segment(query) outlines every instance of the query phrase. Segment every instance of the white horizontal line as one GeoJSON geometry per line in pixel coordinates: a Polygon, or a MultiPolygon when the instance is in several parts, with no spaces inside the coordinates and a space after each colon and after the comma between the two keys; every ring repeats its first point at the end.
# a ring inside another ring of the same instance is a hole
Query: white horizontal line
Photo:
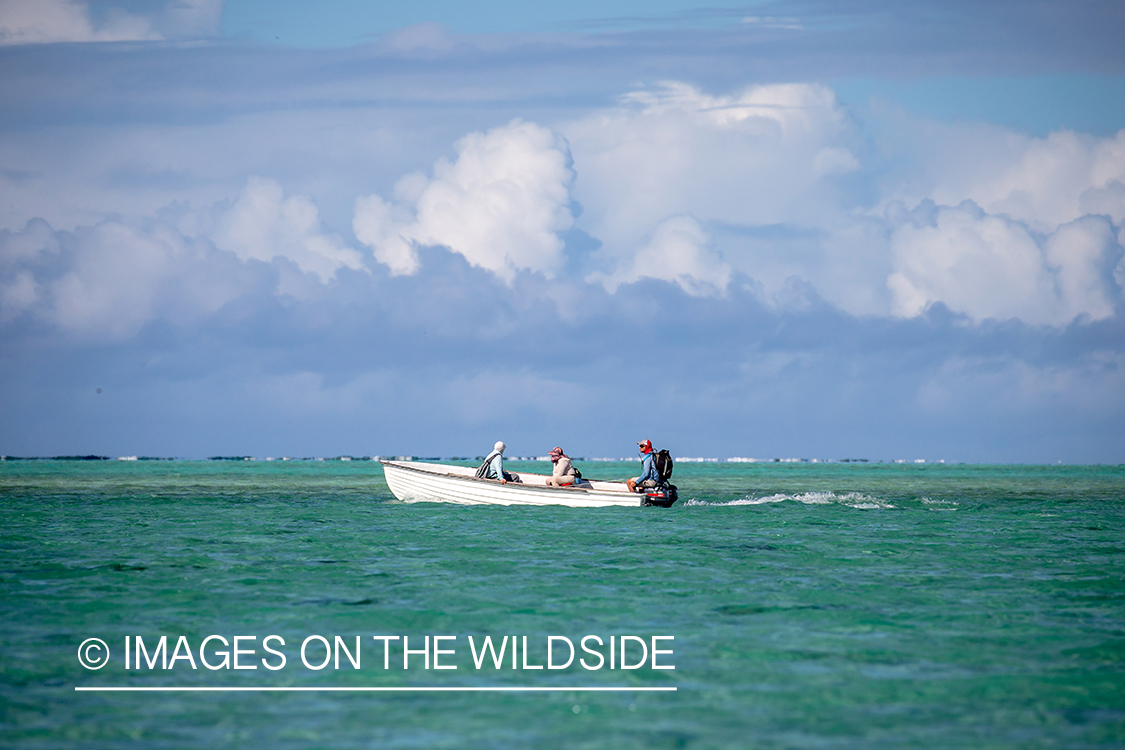
{"type": "Polygon", "coordinates": [[[255,686],[205,687],[171,686],[137,687],[127,686],[76,686],[74,691],[105,692],[676,692],[678,687],[597,687],[583,686],[561,687],[517,686],[511,687],[345,687],[255,686]]]}

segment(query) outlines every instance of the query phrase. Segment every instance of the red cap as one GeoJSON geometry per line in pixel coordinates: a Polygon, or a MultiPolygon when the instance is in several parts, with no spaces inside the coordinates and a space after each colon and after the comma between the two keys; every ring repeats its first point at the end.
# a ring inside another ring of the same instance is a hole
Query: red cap
{"type": "Polygon", "coordinates": [[[651,440],[646,439],[637,443],[644,453],[651,452],[652,448],[651,440]]]}

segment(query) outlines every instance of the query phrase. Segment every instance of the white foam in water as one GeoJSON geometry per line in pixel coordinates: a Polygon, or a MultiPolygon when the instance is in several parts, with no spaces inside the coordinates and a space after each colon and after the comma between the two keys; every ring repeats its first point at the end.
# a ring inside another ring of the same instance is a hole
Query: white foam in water
{"type": "Polygon", "coordinates": [[[822,505],[837,504],[859,509],[886,509],[895,508],[893,504],[862,493],[847,493],[839,495],[833,492],[808,492],[797,494],[777,494],[761,497],[748,497],[721,503],[717,503],[695,500],[688,500],[684,505],[701,505],[734,506],[757,505],[790,501],[813,505],[822,505]]]}

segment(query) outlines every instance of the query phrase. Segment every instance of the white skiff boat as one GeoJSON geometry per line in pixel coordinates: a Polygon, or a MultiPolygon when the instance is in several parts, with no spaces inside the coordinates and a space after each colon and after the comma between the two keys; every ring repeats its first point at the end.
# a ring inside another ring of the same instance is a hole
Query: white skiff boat
{"type": "Polygon", "coordinates": [[[562,505],[574,507],[641,506],[645,501],[646,495],[629,492],[624,483],[584,480],[576,487],[555,487],[546,484],[547,475],[518,472],[521,481],[502,484],[497,480],[476,478],[475,467],[468,467],[420,462],[381,460],[388,486],[395,497],[404,502],[449,502],[463,504],[514,505],[562,505]]]}

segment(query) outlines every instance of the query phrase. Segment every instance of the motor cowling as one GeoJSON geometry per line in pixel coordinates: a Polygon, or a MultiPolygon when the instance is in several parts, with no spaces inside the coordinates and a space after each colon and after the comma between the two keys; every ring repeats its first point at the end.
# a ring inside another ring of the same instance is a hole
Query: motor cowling
{"type": "Polygon", "coordinates": [[[641,505],[644,506],[654,506],[667,508],[672,506],[678,498],[677,489],[675,485],[667,484],[658,487],[645,489],[641,505]]]}

